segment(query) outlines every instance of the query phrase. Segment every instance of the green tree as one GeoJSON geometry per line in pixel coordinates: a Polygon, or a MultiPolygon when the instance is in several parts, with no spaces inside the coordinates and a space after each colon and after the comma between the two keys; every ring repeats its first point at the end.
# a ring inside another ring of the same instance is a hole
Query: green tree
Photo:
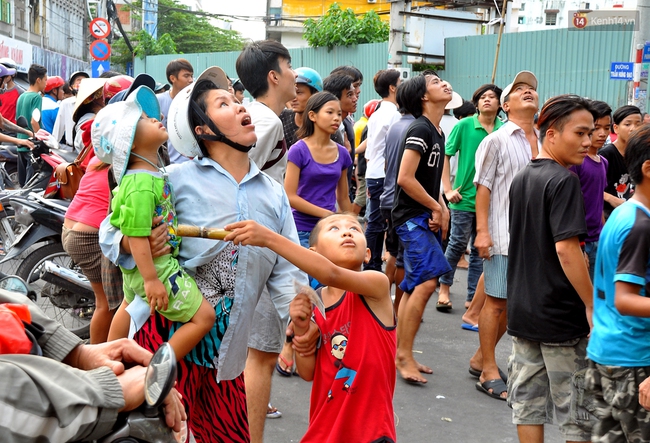
{"type": "Polygon", "coordinates": [[[304,24],[305,31],[303,36],[311,47],[327,47],[329,51],[336,46],[348,46],[369,43],[389,41],[389,24],[383,21],[375,11],[369,11],[361,17],[357,17],[351,7],[343,10],[338,3],[333,3],[323,17],[318,20],[312,19],[307,19],[304,24]]]}
{"type": "MultiPolygon", "coordinates": [[[[127,34],[136,55],[141,58],[149,55],[185,53],[195,53],[237,51],[242,49],[244,44],[242,38],[236,31],[224,30],[211,25],[206,17],[197,15],[188,10],[187,6],[181,4],[176,0],[159,0],[158,7],[158,40],[153,39],[145,30],[127,34]]],[[[112,49],[114,54],[111,59],[111,63],[123,66],[132,59],[132,55],[129,51],[123,39],[113,41],[112,49]]],[[[131,13],[137,20],[141,20],[141,12],[142,2],[139,0],[132,3],[131,13]]]]}

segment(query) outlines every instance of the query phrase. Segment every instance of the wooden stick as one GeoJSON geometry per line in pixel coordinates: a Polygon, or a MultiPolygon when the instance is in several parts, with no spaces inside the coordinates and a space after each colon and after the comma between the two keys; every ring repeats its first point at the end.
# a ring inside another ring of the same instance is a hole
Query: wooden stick
{"type": "Polygon", "coordinates": [[[211,228],[201,227],[186,225],[178,225],[177,228],[176,234],[182,237],[196,237],[207,238],[217,240],[222,240],[233,231],[228,231],[221,228],[211,228]]]}
{"type": "Polygon", "coordinates": [[[501,12],[501,19],[500,23],[497,43],[495,56],[492,74],[491,83],[494,84],[497,70],[497,65],[498,61],[501,42],[506,15],[507,9],[507,1],[509,0],[504,0],[503,6],[501,12]]]}

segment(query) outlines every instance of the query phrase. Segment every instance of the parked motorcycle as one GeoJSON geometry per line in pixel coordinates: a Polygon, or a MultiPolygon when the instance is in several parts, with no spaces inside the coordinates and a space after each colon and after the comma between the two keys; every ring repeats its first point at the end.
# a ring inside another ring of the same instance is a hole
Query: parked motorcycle
{"type": "MultiPolygon", "coordinates": [[[[61,152],[55,148],[51,149],[44,141],[33,139],[34,149],[30,151],[29,159],[34,170],[34,174],[25,184],[22,188],[15,186],[16,189],[12,189],[5,171],[0,170],[3,175],[2,179],[6,188],[0,192],[0,241],[2,241],[2,252],[8,251],[23,231],[23,227],[15,221],[15,212],[11,204],[11,199],[16,197],[25,196],[32,192],[43,192],[49,187],[53,197],[57,197],[58,183],[54,175],[54,170],[58,164],[76,155],[72,153],[61,152]]],[[[18,125],[24,128],[27,124],[25,118],[21,116],[18,120],[18,125]]]]}
{"type": "Polygon", "coordinates": [[[94,291],[80,269],[64,250],[61,241],[62,226],[69,201],[47,199],[33,192],[26,197],[17,196],[9,199],[15,212],[15,222],[25,228],[6,251],[2,263],[25,255],[17,269],[16,274],[27,282],[37,293],[37,303],[47,315],[57,320],[72,332],[83,338],[89,337],[89,326],[95,307],[94,291]]]}
{"type": "Polygon", "coordinates": [[[2,173],[2,180],[1,184],[3,189],[14,189],[19,187],[17,170],[18,172],[17,146],[9,143],[0,144],[0,170],[2,173]]]}

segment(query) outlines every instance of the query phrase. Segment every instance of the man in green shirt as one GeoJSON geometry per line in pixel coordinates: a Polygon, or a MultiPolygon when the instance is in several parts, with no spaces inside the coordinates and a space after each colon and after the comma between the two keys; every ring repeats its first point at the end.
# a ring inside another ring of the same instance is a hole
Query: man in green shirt
{"type": "MultiPolygon", "coordinates": [[[[446,142],[444,168],[442,178],[443,189],[451,211],[451,232],[445,255],[453,270],[440,277],[440,289],[439,300],[449,300],[449,292],[454,279],[455,270],[460,259],[465,253],[469,241],[471,240],[471,249],[466,304],[466,308],[473,298],[482,269],[482,261],[473,245],[476,234],[476,222],[475,205],[476,189],[473,182],[475,174],[475,155],[479,145],[486,136],[501,126],[502,122],[496,116],[500,109],[499,100],[501,89],[492,84],[486,84],[476,90],[472,99],[478,111],[476,115],[462,119],[454,127],[446,142]],[[458,151],[458,166],[453,188],[450,179],[450,160],[458,151]]],[[[466,328],[477,328],[474,323],[466,328]]]]}
{"type": "MultiPolygon", "coordinates": [[[[40,129],[42,100],[42,93],[44,92],[47,82],[47,68],[37,64],[32,64],[28,71],[28,80],[30,85],[27,91],[18,98],[16,109],[16,118],[24,116],[28,123],[28,129],[35,133],[40,129]]],[[[23,146],[18,146],[18,176],[20,185],[23,186],[31,177],[34,172],[29,161],[29,149],[23,146]]],[[[21,139],[27,139],[28,137],[22,133],[16,136],[21,139]]]]}

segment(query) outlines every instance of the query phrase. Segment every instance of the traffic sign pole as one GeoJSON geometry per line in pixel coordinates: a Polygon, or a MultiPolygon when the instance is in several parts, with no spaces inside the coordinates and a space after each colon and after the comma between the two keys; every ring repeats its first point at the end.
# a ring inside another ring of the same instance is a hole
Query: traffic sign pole
{"type": "Polygon", "coordinates": [[[90,48],[91,57],[93,58],[91,65],[92,65],[92,77],[98,77],[104,72],[110,69],[110,63],[108,60],[111,54],[111,46],[105,39],[110,35],[111,31],[110,23],[104,17],[97,17],[91,21],[89,26],[91,35],[96,39],[91,43],[90,48]]]}

